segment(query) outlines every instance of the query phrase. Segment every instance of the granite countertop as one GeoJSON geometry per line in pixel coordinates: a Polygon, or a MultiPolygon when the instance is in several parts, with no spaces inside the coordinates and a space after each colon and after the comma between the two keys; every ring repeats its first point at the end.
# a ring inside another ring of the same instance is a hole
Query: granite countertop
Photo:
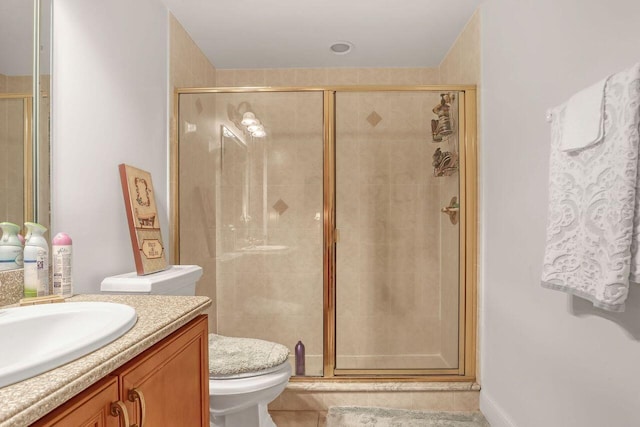
{"type": "MultiPolygon", "coordinates": [[[[107,345],[83,357],[37,376],[5,387],[0,388],[0,427],[10,427],[25,426],[35,421],[161,340],[202,313],[211,303],[210,298],[200,296],[130,295],[78,295],[66,300],[71,302],[92,301],[121,303],[134,307],[138,317],[136,324],[124,335],[107,345]]],[[[3,347],[2,351],[9,350],[3,347]]]]}

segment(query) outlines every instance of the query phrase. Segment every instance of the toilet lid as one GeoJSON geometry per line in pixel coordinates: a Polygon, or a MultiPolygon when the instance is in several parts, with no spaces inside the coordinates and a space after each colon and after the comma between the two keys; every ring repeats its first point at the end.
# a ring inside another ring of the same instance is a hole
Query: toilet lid
{"type": "Polygon", "coordinates": [[[289,349],[283,345],[258,339],[227,337],[215,334],[209,334],[209,369],[211,377],[227,377],[250,373],[262,374],[262,371],[270,370],[282,364],[288,359],[289,349]]]}

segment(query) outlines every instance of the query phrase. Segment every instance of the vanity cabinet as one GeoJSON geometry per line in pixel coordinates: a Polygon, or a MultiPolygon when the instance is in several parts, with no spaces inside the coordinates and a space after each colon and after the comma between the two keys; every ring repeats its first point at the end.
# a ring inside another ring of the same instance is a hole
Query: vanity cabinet
{"type": "Polygon", "coordinates": [[[116,377],[106,377],[73,398],[66,403],[32,425],[36,427],[65,427],[69,426],[96,427],[120,427],[119,416],[110,416],[112,404],[124,406],[123,402],[119,401],[118,380],[116,377]]]}
{"type": "Polygon", "coordinates": [[[178,332],[170,336],[156,345],[149,351],[143,353],[116,371],[119,381],[120,396],[125,403],[132,423],[142,426],[204,426],[209,426],[208,350],[207,319],[203,316],[192,323],[187,325],[178,332]]]}
{"type": "Polygon", "coordinates": [[[62,426],[67,427],[93,427],[112,426],[116,427],[189,426],[209,427],[208,346],[207,317],[203,315],[195,319],[116,370],[111,374],[79,394],[35,423],[34,427],[62,426]]]}

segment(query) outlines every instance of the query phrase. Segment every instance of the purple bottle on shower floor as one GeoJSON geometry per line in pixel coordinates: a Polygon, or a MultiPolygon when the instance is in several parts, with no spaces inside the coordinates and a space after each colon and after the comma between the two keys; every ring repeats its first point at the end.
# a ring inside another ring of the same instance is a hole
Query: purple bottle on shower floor
{"type": "Polygon", "coordinates": [[[305,376],[305,347],[302,341],[298,341],[295,347],[295,375],[305,376]]]}

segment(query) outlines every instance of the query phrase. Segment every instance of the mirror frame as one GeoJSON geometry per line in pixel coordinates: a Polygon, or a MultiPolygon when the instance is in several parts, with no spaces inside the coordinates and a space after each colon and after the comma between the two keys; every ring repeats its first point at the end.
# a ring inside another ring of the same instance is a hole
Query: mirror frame
{"type": "MultiPolygon", "coordinates": [[[[25,202],[25,217],[32,221],[41,223],[44,215],[50,215],[49,210],[42,207],[40,201],[41,178],[40,174],[41,166],[41,111],[43,98],[49,98],[49,131],[47,137],[49,141],[48,159],[49,169],[51,164],[51,93],[51,78],[53,66],[52,44],[53,34],[53,6],[54,0],[33,0],[34,4],[33,35],[33,98],[31,132],[32,146],[30,155],[31,163],[29,168],[25,168],[25,199],[30,205],[30,209],[25,202]],[[45,89],[43,85],[42,70],[42,55],[48,60],[49,70],[49,82],[45,89]],[[48,26],[43,19],[43,2],[48,6],[48,26]],[[43,36],[47,29],[48,49],[43,50],[43,36]]],[[[50,224],[50,217],[45,223],[50,224]]]]}

